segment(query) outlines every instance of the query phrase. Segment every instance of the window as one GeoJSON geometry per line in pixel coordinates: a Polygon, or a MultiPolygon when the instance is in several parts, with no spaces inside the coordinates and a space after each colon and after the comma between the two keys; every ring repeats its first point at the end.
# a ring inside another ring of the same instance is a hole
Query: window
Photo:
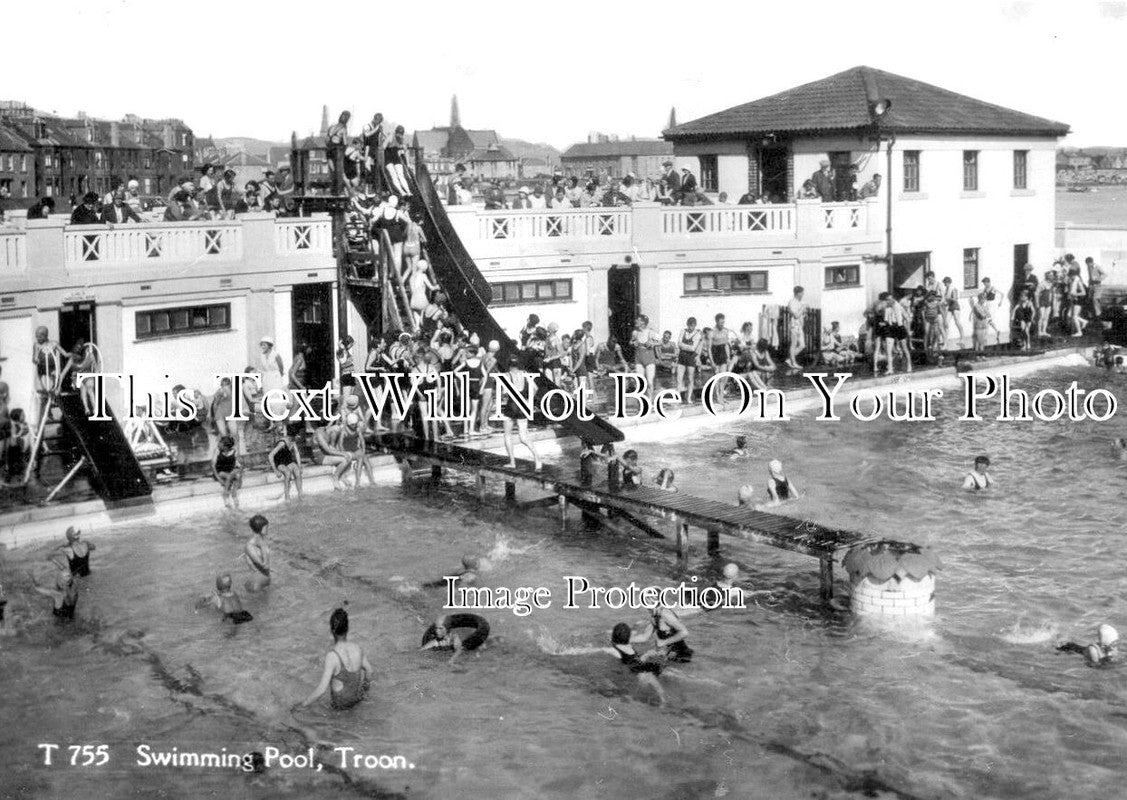
{"type": "Polygon", "coordinates": [[[963,190],[969,192],[978,190],[978,151],[963,151],[963,190]]]}
{"type": "Polygon", "coordinates": [[[103,167],[103,155],[102,151],[94,151],[94,160],[95,168],[99,169],[103,167]]]}
{"type": "Polygon", "coordinates": [[[1028,151],[1024,150],[1015,150],[1013,154],[1013,188],[1016,190],[1023,190],[1027,189],[1027,171],[1028,151]]]}
{"type": "Polygon", "coordinates": [[[747,272],[698,273],[688,273],[683,276],[683,287],[684,295],[689,296],[711,294],[740,294],[763,293],[768,292],[768,275],[766,271],[749,271],[747,272]]]}
{"type": "Polygon", "coordinates": [[[230,303],[143,311],[136,312],[136,339],[150,339],[174,336],[190,333],[230,330],[230,303]]]}
{"type": "Polygon", "coordinates": [[[843,265],[839,266],[825,267],[825,288],[854,287],[860,286],[860,265],[843,265]]]}
{"type": "Polygon", "coordinates": [[[27,181],[20,181],[21,189],[21,196],[25,198],[29,197],[28,189],[28,185],[27,181]]]}
{"type": "Polygon", "coordinates": [[[978,287],[979,279],[979,248],[965,248],[963,252],[964,278],[963,282],[964,286],[964,290],[972,290],[978,287]]]}
{"type": "Polygon", "coordinates": [[[11,172],[15,172],[15,156],[10,153],[7,157],[7,171],[11,172]]]}
{"type": "Polygon", "coordinates": [[[698,157],[699,161],[700,177],[700,187],[702,191],[709,192],[714,192],[718,191],[718,157],[715,155],[703,155],[698,157]]]}
{"type": "Polygon", "coordinates": [[[493,303],[507,305],[534,303],[538,304],[558,302],[570,302],[572,298],[572,279],[550,280],[503,282],[491,283],[493,303]]]}
{"type": "Polygon", "coordinates": [[[920,188],[920,151],[911,150],[913,151],[904,151],[903,156],[903,192],[919,192],[920,188]]]}
{"type": "Polygon", "coordinates": [[[53,168],[53,154],[50,152],[46,152],[44,155],[44,168],[53,168]]]}
{"type": "Polygon", "coordinates": [[[27,155],[23,155],[21,158],[21,172],[28,172],[28,166],[27,155]]]}

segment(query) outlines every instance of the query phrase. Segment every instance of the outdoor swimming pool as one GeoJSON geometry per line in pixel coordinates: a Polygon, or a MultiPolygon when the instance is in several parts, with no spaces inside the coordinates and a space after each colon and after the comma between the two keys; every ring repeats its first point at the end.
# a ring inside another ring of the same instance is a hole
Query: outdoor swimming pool
{"type": "MultiPolygon", "coordinates": [[[[688,573],[705,574],[734,559],[755,587],[776,590],[757,607],[689,619],[696,683],[666,681],[667,706],[654,706],[608,656],[550,657],[536,645],[542,635],[565,644],[604,644],[615,621],[641,622],[644,613],[561,609],[562,575],[580,574],[601,585],[674,583],[682,578],[665,543],[558,529],[551,515],[486,509],[451,488],[407,497],[394,487],[310,499],[288,509],[268,510],[277,578],[265,596],[242,596],[256,621],[236,629],[191,606],[221,571],[245,574],[237,559],[247,532],[245,516],[226,515],[99,539],[74,630],[49,625],[45,599],[27,593],[25,571],[47,552],[39,547],[9,554],[3,583],[26,630],[0,642],[2,797],[78,796],[93,784],[113,797],[404,797],[526,798],[869,797],[1047,798],[1117,794],[1127,776],[1124,669],[1090,670],[1076,657],[1053,653],[1056,636],[1088,641],[1098,622],[1124,623],[1122,501],[1127,464],[1111,459],[1109,441],[1124,432],[1122,423],[963,423],[944,405],[934,423],[751,423],[700,432],[687,440],[638,445],[647,476],[670,465],[683,492],[732,501],[741,482],[764,483],[766,460],[778,456],[805,496],[786,513],[936,547],[943,560],[934,636],[904,639],[861,632],[818,607],[816,562],[771,548],[725,541],[721,562],[712,563],[697,546],[688,573]],[[415,652],[423,630],[441,608],[441,590],[401,591],[455,568],[463,552],[490,553],[498,560],[485,586],[550,586],[557,601],[525,618],[492,611],[490,647],[450,665],[441,654],[415,652]],[[365,753],[405,756],[415,770],[280,771],[251,776],[235,770],[148,769],[133,766],[135,746],[148,742],[154,749],[304,752],[312,738],[365,753]],[[354,640],[365,646],[376,672],[372,693],[358,708],[338,714],[321,705],[292,717],[287,709],[314,686],[329,639],[327,614],[347,598],[354,640]],[[35,742],[112,745],[113,763],[89,770],[36,767],[35,742]],[[999,491],[972,495],[955,490],[976,453],[990,454],[999,491]],[[736,433],[747,433],[753,457],[743,462],[718,458],[736,433]]],[[[1127,401],[1127,379],[1068,367],[1018,380],[1026,389],[1103,383],[1127,401]]]]}

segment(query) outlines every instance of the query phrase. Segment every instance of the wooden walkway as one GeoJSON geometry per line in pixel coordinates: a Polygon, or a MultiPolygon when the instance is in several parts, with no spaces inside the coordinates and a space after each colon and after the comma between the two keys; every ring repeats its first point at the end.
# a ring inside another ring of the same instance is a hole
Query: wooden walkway
{"type": "Polygon", "coordinates": [[[737,506],[680,493],[645,487],[627,487],[614,491],[603,482],[588,486],[581,485],[575,471],[546,466],[537,473],[530,461],[518,459],[516,467],[509,467],[506,456],[448,443],[420,439],[399,434],[383,434],[373,442],[380,451],[406,458],[411,462],[430,465],[436,478],[444,467],[471,473],[476,476],[479,495],[484,499],[488,477],[505,481],[507,498],[514,499],[516,483],[534,486],[556,495],[564,520],[569,501],[586,508],[598,507],[669,521],[682,557],[687,555],[689,526],[708,531],[710,551],[718,546],[718,533],[814,557],[820,560],[823,596],[828,596],[832,586],[832,563],[839,550],[873,539],[856,532],[826,527],[813,522],[737,506]]]}

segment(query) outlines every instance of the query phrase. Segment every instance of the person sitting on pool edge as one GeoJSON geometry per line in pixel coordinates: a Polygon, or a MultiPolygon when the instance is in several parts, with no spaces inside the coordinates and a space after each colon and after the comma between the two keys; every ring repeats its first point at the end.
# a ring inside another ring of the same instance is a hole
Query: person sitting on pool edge
{"type": "Polygon", "coordinates": [[[986,470],[990,465],[990,460],[986,455],[981,455],[975,458],[973,471],[966,474],[962,487],[964,490],[977,491],[982,491],[988,489],[993,486],[993,480],[986,470]]]}
{"type": "Polygon", "coordinates": [[[767,483],[767,491],[770,499],[766,506],[776,506],[789,499],[797,499],[799,494],[795,485],[784,474],[781,460],[776,459],[769,462],[768,467],[769,476],[767,483]]]}
{"type": "Polygon", "coordinates": [[[213,605],[221,612],[223,621],[229,620],[235,624],[241,624],[253,620],[252,615],[243,608],[241,600],[232,587],[232,577],[228,574],[223,574],[216,577],[215,590],[210,596],[205,596],[202,600],[213,605]]]}
{"type": "Polygon", "coordinates": [[[329,624],[334,640],[333,647],[326,654],[321,678],[317,686],[308,697],[296,704],[295,709],[310,705],[329,691],[333,708],[339,710],[350,708],[362,700],[370,684],[373,670],[363,650],[358,644],[348,641],[349,619],[347,612],[342,608],[337,608],[331,614],[329,624]]]}
{"type": "Polygon", "coordinates": [[[1098,641],[1086,646],[1071,642],[1058,646],[1057,651],[1062,652],[1074,652],[1084,654],[1089,666],[1096,667],[1107,665],[1117,658],[1118,633],[1115,628],[1108,624],[1101,624],[1097,629],[1098,641]]]}
{"type": "Polygon", "coordinates": [[[252,535],[245,545],[243,558],[252,574],[251,578],[245,583],[247,591],[254,592],[269,586],[271,581],[270,558],[270,551],[265,539],[268,524],[268,520],[261,514],[256,514],[247,521],[252,531],[252,535]]]}

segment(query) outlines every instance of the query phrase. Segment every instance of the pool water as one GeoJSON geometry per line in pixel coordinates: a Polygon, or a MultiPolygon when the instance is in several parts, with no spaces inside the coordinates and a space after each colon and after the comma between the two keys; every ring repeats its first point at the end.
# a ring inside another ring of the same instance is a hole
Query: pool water
{"type": "MultiPolygon", "coordinates": [[[[227,514],[100,538],[73,628],[51,625],[46,599],[28,593],[26,571],[42,563],[45,548],[8,553],[3,578],[21,632],[0,641],[2,797],[95,797],[742,798],[1051,798],[1118,793],[1127,775],[1127,700],[1123,669],[1090,670],[1078,658],[1053,652],[1058,637],[1089,641],[1103,620],[1124,627],[1122,500],[1127,463],[1112,459],[1109,443],[1120,423],[959,423],[950,404],[933,423],[749,422],[682,440],[637,445],[648,476],[672,466],[681,491],[728,501],[742,482],[764,483],[768,458],[779,457],[804,496],[786,512],[843,527],[933,545],[945,561],[938,585],[938,615],[930,634],[898,637],[860,629],[819,607],[816,561],[767,547],[724,540],[721,560],[711,561],[698,545],[684,573],[670,555],[670,542],[560,529],[552,513],[478,506],[463,486],[414,491],[379,487],[269,510],[275,583],[262,595],[241,594],[255,621],[235,628],[192,606],[222,570],[246,578],[238,559],[247,532],[245,515],[227,514]],[[772,591],[747,609],[689,618],[695,661],[663,681],[668,702],[661,707],[606,655],[550,656],[540,644],[604,645],[615,622],[642,623],[643,612],[562,608],[563,575],[578,574],[599,585],[672,584],[691,575],[713,575],[726,559],[739,562],[753,587],[772,591]],[[492,554],[484,586],[548,586],[554,605],[525,617],[488,611],[490,646],[459,658],[416,651],[422,632],[442,607],[441,589],[409,590],[454,569],[464,553],[492,554]],[[403,755],[415,769],[279,770],[253,776],[236,770],[148,769],[133,765],[134,747],[147,742],[155,749],[302,752],[319,742],[372,754],[403,755]],[[376,672],[371,695],[352,711],[333,712],[325,702],[291,716],[288,709],[315,685],[329,638],[327,615],[347,599],[353,639],[365,648],[376,672]],[[111,744],[112,763],[100,768],[43,767],[35,743],[111,744]],[[967,495],[956,489],[975,454],[989,453],[998,491],[967,495]],[[734,462],[718,456],[736,433],[747,433],[752,458],[734,462]]],[[[1106,384],[1124,402],[1127,380],[1082,368],[1039,373],[1018,383],[1027,388],[1106,384]]]]}

